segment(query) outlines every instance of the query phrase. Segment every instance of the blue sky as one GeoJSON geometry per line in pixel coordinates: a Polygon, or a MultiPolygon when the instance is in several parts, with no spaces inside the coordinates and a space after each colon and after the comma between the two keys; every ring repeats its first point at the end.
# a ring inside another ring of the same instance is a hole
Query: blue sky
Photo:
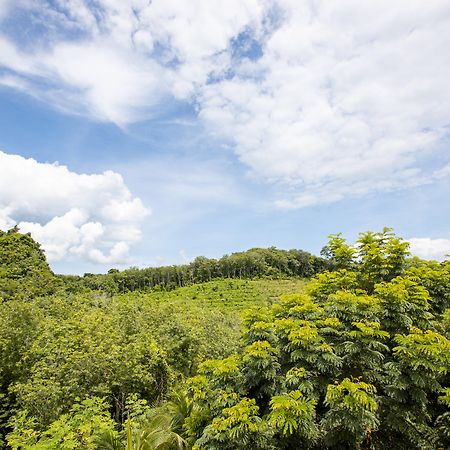
{"type": "Polygon", "coordinates": [[[302,2],[285,0],[175,1],[114,0],[20,1],[0,0],[0,230],[17,223],[41,242],[55,271],[68,273],[101,272],[108,268],[183,263],[199,255],[214,257],[256,246],[305,249],[318,254],[330,233],[341,232],[352,241],[359,232],[388,226],[412,242],[412,251],[420,256],[439,259],[450,252],[450,180],[449,134],[450,116],[450,55],[446,47],[450,39],[450,6],[443,0],[424,7],[422,2],[302,2]]]}

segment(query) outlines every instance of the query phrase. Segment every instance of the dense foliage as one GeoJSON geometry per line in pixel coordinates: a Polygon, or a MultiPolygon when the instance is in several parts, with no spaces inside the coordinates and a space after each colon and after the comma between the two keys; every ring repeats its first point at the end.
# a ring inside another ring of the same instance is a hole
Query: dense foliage
{"type": "Polygon", "coordinates": [[[0,298],[6,299],[19,298],[25,299],[40,295],[44,295],[53,293],[58,285],[58,281],[51,271],[46,261],[44,253],[41,250],[39,244],[32,239],[30,234],[23,234],[19,233],[17,228],[13,228],[7,232],[0,231],[0,298]]]}
{"type": "MultiPolygon", "coordinates": [[[[278,279],[283,274],[294,273],[287,262],[284,270],[279,264],[289,252],[256,249],[246,253],[266,254],[263,272],[209,273],[210,263],[204,263],[204,271],[180,283],[169,278],[142,286],[136,281],[145,274],[167,273],[166,268],[115,272],[103,276],[65,277],[63,281],[52,274],[37,243],[14,230],[0,235],[0,448],[32,450],[74,449],[296,449],[301,448],[324,449],[435,449],[450,447],[450,262],[441,263],[408,258],[408,244],[386,229],[379,233],[362,233],[356,245],[350,245],[339,235],[334,235],[322,253],[327,259],[309,283],[301,279],[278,279]],[[125,272],[127,287],[117,287],[125,272]],[[271,263],[266,262],[270,255],[276,255],[271,263]]],[[[181,266],[189,273],[193,266],[181,266]]]]}
{"type": "Polygon", "coordinates": [[[285,296],[270,308],[259,308],[246,313],[242,350],[226,359],[205,362],[200,366],[198,375],[188,381],[194,400],[192,412],[184,423],[187,440],[197,449],[285,449],[308,448],[422,449],[447,448],[450,444],[449,379],[450,359],[450,263],[413,261],[408,267],[406,258],[408,245],[385,229],[382,233],[363,233],[355,246],[350,246],[338,235],[332,237],[327,252],[341,270],[317,275],[304,294],[285,296]]]}
{"type": "MultiPolygon", "coordinates": [[[[78,285],[76,291],[53,275],[38,244],[28,235],[23,235],[15,229],[0,235],[2,297],[0,301],[0,444],[7,434],[10,445],[22,448],[62,448],[61,440],[67,440],[67,448],[83,448],[94,443],[94,437],[108,429],[113,431],[127,420],[127,406],[134,395],[154,406],[160,404],[182,378],[195,374],[199,363],[208,359],[224,357],[237,350],[240,330],[239,310],[253,304],[265,304],[285,290],[295,292],[302,282],[297,280],[219,280],[172,290],[158,289],[144,293],[128,293],[114,296],[78,285]]],[[[158,421],[163,417],[167,426],[167,415],[158,414],[158,421]]]]}

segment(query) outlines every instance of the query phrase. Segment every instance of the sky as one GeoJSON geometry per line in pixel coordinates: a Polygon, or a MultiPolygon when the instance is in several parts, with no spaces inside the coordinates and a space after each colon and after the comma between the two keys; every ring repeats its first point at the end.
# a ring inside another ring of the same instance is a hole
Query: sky
{"type": "Polygon", "coordinates": [[[200,255],[216,257],[254,247],[299,248],[318,254],[331,233],[341,232],[352,243],[362,231],[379,231],[386,226],[411,242],[411,253],[420,257],[440,260],[450,253],[450,51],[450,3],[446,0],[315,1],[307,0],[0,0],[0,229],[7,230],[16,224],[40,242],[54,271],[61,273],[105,272],[109,269],[185,263],[200,255]]]}

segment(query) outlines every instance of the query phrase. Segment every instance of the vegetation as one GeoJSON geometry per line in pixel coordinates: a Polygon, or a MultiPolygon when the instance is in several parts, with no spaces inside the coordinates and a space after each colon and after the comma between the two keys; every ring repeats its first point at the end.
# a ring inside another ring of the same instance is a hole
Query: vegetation
{"type": "Polygon", "coordinates": [[[255,249],[218,260],[198,259],[191,265],[168,268],[154,268],[80,277],[57,277],[51,272],[39,247],[31,238],[14,229],[0,235],[0,448],[35,450],[68,449],[351,449],[446,449],[450,444],[450,264],[408,258],[408,244],[386,229],[379,233],[362,233],[356,245],[350,245],[339,235],[331,236],[322,258],[307,256],[310,272],[304,272],[305,252],[255,249]],[[257,271],[248,261],[262,260],[264,270],[257,271]],[[223,272],[225,260],[234,257],[229,273],[223,272]],[[178,272],[186,278],[170,278],[178,272]],[[315,276],[307,282],[304,276],[315,276]]]}
{"type": "Polygon", "coordinates": [[[268,249],[256,248],[243,252],[234,253],[223,257],[217,260],[204,257],[197,257],[192,263],[184,265],[144,268],[146,269],[131,268],[121,272],[115,269],[111,269],[108,274],[98,275],[87,273],[82,277],[76,276],[62,276],[61,278],[66,284],[68,289],[78,292],[84,289],[100,290],[111,294],[118,293],[155,290],[155,289],[168,290],[218,279],[250,279],[259,278],[282,279],[288,277],[296,277],[305,278],[328,269],[332,269],[332,262],[326,259],[314,256],[307,252],[300,250],[281,250],[274,247],[268,249]]]}
{"type": "Polygon", "coordinates": [[[20,298],[24,299],[38,295],[45,295],[52,294],[59,283],[57,279],[51,271],[46,261],[45,256],[41,250],[39,244],[33,240],[29,234],[22,234],[18,232],[18,228],[16,227],[6,232],[0,231],[0,298],[6,300],[16,298],[20,298]]]}
{"type": "Polygon", "coordinates": [[[447,448],[450,444],[449,409],[450,330],[449,321],[450,264],[407,260],[407,244],[386,229],[381,233],[366,233],[361,235],[357,246],[350,246],[338,235],[332,236],[326,252],[340,270],[317,275],[304,293],[282,296],[280,302],[268,307],[256,308],[246,314],[242,349],[228,358],[201,363],[197,375],[187,382],[194,401],[193,411],[185,423],[186,436],[194,448],[217,449],[251,448],[266,449],[320,448],[411,449],[447,448]]]}

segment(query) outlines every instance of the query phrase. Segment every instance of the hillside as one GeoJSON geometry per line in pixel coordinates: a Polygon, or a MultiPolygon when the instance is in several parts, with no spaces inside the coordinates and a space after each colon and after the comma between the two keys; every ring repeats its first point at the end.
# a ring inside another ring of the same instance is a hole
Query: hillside
{"type": "MultiPolygon", "coordinates": [[[[282,277],[280,271],[259,277],[237,272],[237,278],[220,277],[178,286],[171,281],[121,290],[116,283],[123,272],[77,277],[54,277],[37,242],[15,230],[0,235],[3,296],[0,306],[0,445],[7,449],[42,450],[73,449],[195,450],[298,449],[410,449],[446,448],[450,443],[450,264],[408,258],[408,244],[386,229],[379,233],[361,233],[357,246],[348,244],[340,235],[332,236],[326,250],[328,270],[322,270],[311,278],[282,277]]],[[[130,286],[133,275],[175,273],[175,267],[124,271],[130,286]]],[[[276,250],[277,256],[268,271],[287,255],[276,250]]],[[[203,261],[203,269],[219,263],[203,261]]],[[[257,251],[273,256],[275,249],[257,251]]],[[[192,273],[192,266],[185,266],[184,273],[192,273]]]]}
{"type": "Polygon", "coordinates": [[[6,299],[10,299],[18,297],[25,298],[52,293],[58,283],[46,260],[44,253],[37,242],[32,239],[30,234],[21,234],[16,227],[6,232],[0,231],[0,298],[6,299]]]}
{"type": "MultiPolygon", "coordinates": [[[[182,288],[162,282],[144,290],[126,289],[126,293],[119,293],[117,278],[129,281],[132,275],[134,281],[150,271],[164,273],[165,268],[144,270],[112,271],[108,275],[55,276],[47,264],[43,251],[29,234],[22,234],[16,229],[0,233],[0,284],[3,301],[0,305],[0,430],[4,437],[15,425],[7,425],[13,405],[18,404],[25,408],[44,426],[54,420],[79,398],[85,395],[113,396],[114,418],[121,419],[125,413],[125,405],[115,392],[121,392],[120,396],[133,393],[152,401],[165,395],[177,379],[195,374],[198,365],[212,357],[223,358],[238,350],[241,330],[241,314],[247,307],[271,305],[282,293],[293,293],[301,290],[305,282],[302,278],[290,277],[286,279],[248,279],[232,278],[201,282],[191,282],[182,288]],[[144,385],[151,379],[163,384],[158,388],[144,385]],[[160,379],[154,372],[156,365],[160,371],[160,379]],[[157,361],[146,368],[147,361],[157,361]]],[[[180,268],[186,271],[198,266],[198,261],[192,265],[180,268]]],[[[203,268],[210,263],[204,258],[203,268]]],[[[272,257],[272,265],[278,261],[272,257]]],[[[266,254],[275,254],[273,249],[266,254]]]]}
{"type": "MultiPolygon", "coordinates": [[[[160,290],[140,294],[139,297],[144,301],[175,304],[188,308],[192,306],[210,310],[232,311],[237,312],[255,306],[265,306],[271,304],[283,294],[300,293],[305,284],[305,279],[291,278],[289,279],[268,279],[246,280],[234,279],[220,280],[193,284],[189,286],[178,288],[168,291],[160,290]]],[[[136,297],[136,293],[118,294],[117,298],[128,301],[136,297]]]]}

